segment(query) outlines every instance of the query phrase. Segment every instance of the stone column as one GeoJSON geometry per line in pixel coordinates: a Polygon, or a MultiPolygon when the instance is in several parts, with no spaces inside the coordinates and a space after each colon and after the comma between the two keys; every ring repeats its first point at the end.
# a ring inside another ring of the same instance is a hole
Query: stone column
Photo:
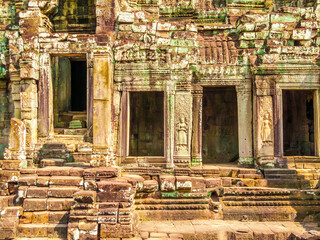
{"type": "Polygon", "coordinates": [[[192,119],[192,96],[190,91],[176,91],[175,98],[175,116],[174,127],[175,131],[174,140],[174,160],[175,166],[185,167],[189,167],[191,162],[191,141],[192,119]]]}
{"type": "Polygon", "coordinates": [[[112,79],[113,75],[113,67],[111,55],[107,53],[97,54],[94,56],[93,73],[93,148],[94,154],[93,158],[94,162],[92,162],[93,165],[98,166],[112,165],[113,164],[110,160],[110,151],[112,148],[112,131],[111,127],[112,113],[111,101],[112,97],[112,89],[113,83],[112,79]]]}
{"type": "Polygon", "coordinates": [[[193,101],[192,108],[192,145],[191,143],[192,151],[192,156],[191,165],[194,166],[201,166],[202,164],[202,114],[203,88],[200,86],[194,86],[192,92],[193,101]]]}
{"type": "MultiPolygon", "coordinates": [[[[87,107],[87,128],[92,130],[93,122],[93,56],[92,54],[88,54],[87,57],[87,107]]],[[[92,133],[92,131],[89,132],[92,133]]],[[[91,135],[90,137],[92,137],[91,135]]]]}
{"type": "Polygon", "coordinates": [[[237,95],[238,113],[238,133],[239,159],[238,164],[245,166],[253,166],[253,154],[252,147],[253,149],[252,138],[252,102],[251,85],[250,83],[247,85],[236,86],[237,95]]]}
{"type": "Polygon", "coordinates": [[[107,0],[97,0],[96,3],[96,34],[104,34],[113,31],[115,22],[114,23],[115,17],[115,12],[114,14],[115,8],[115,1],[107,0]]]}
{"type": "Polygon", "coordinates": [[[49,31],[48,29],[42,28],[42,17],[38,2],[34,1],[28,1],[28,10],[21,12],[20,15],[19,30],[23,40],[24,50],[21,54],[20,63],[20,79],[21,77],[20,88],[21,91],[20,95],[21,119],[25,125],[26,129],[26,144],[27,152],[35,147],[37,140],[37,109],[38,105],[37,96],[37,86],[39,78],[39,46],[38,33],[42,31],[49,31]]]}
{"type": "Polygon", "coordinates": [[[175,108],[175,90],[174,83],[172,82],[167,82],[167,84],[165,94],[165,110],[166,110],[164,115],[165,123],[165,156],[167,163],[167,168],[173,168],[174,166],[174,142],[175,116],[174,112],[175,108]]]}
{"type": "Polygon", "coordinates": [[[53,90],[52,81],[51,64],[50,53],[41,53],[40,56],[40,66],[41,64],[40,73],[40,77],[38,85],[39,90],[38,95],[39,102],[38,103],[38,132],[39,136],[45,137],[54,134],[54,125],[53,120],[54,122],[53,109],[53,90]]]}
{"type": "Polygon", "coordinates": [[[255,139],[254,143],[255,147],[255,157],[257,160],[258,164],[264,167],[275,167],[274,148],[274,112],[273,108],[274,100],[274,84],[271,80],[263,78],[265,76],[256,76],[255,83],[254,109],[255,133],[255,139]]]}
{"type": "Polygon", "coordinates": [[[320,105],[320,95],[319,91],[320,91],[319,89],[315,91],[314,96],[314,111],[315,121],[314,125],[315,125],[314,131],[315,147],[315,155],[319,157],[320,155],[320,143],[319,139],[320,121],[320,105]]]}

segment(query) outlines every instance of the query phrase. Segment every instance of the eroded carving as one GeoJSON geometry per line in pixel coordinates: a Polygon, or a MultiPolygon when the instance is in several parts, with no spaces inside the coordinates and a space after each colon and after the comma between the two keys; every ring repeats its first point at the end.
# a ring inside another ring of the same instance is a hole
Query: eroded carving
{"type": "Polygon", "coordinates": [[[178,153],[184,151],[188,150],[188,126],[185,120],[185,117],[180,117],[179,122],[177,125],[177,151],[178,153]]]}
{"type": "Polygon", "coordinates": [[[26,129],[25,125],[21,120],[16,118],[12,118],[11,120],[11,124],[9,138],[9,147],[5,150],[4,157],[6,159],[13,159],[22,160],[26,159],[26,151],[25,153],[26,147],[26,129]]]}
{"type": "Polygon", "coordinates": [[[261,138],[263,142],[271,142],[272,140],[271,134],[272,132],[272,122],[270,118],[270,114],[269,113],[265,113],[263,118],[262,125],[261,134],[261,138]]]}

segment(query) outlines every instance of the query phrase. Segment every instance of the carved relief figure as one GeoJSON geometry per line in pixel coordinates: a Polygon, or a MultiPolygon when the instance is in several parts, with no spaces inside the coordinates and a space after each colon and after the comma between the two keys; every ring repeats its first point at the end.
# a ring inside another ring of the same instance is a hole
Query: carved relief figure
{"type": "Polygon", "coordinates": [[[12,150],[23,151],[25,150],[26,140],[26,128],[24,123],[20,120],[16,118],[12,118],[11,121],[11,125],[9,137],[9,149],[12,150]]]}
{"type": "Polygon", "coordinates": [[[188,126],[185,121],[185,119],[186,118],[182,117],[179,119],[179,123],[177,125],[177,151],[186,150],[187,150],[187,136],[188,126]]]}
{"type": "Polygon", "coordinates": [[[24,123],[20,120],[16,118],[12,118],[11,120],[11,124],[9,136],[9,147],[5,149],[4,155],[4,159],[17,160],[24,160],[26,159],[26,155],[25,151],[26,149],[26,128],[24,123]]]}
{"type": "Polygon", "coordinates": [[[272,142],[271,131],[272,133],[272,123],[270,118],[270,114],[268,113],[266,113],[263,118],[261,130],[261,138],[263,142],[272,142]]]}

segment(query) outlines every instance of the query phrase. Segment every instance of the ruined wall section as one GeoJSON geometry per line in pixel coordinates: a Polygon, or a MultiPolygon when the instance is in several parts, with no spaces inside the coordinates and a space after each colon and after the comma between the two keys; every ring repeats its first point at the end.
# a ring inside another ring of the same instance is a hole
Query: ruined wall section
{"type": "Polygon", "coordinates": [[[26,1],[1,1],[0,28],[0,130],[0,155],[1,157],[5,147],[8,143],[8,138],[10,127],[10,119],[14,116],[13,111],[14,107],[13,94],[9,94],[12,88],[12,85],[9,80],[11,76],[14,69],[18,68],[19,53],[21,50],[21,39],[18,31],[19,19],[19,12],[26,8],[26,1]]]}
{"type": "Polygon", "coordinates": [[[276,136],[271,138],[265,153],[260,154],[261,136],[261,122],[266,114],[258,109],[268,109],[270,121],[277,125],[279,110],[275,109],[277,99],[273,97],[275,85],[268,80],[260,82],[258,75],[269,69],[274,75],[275,80],[285,65],[298,66],[315,66],[319,55],[319,24],[318,3],[310,1],[301,1],[294,6],[285,1],[281,3],[274,1],[227,1],[229,3],[204,1],[121,1],[121,6],[116,27],[117,36],[114,48],[115,60],[115,129],[115,141],[121,158],[126,154],[119,149],[126,148],[123,131],[127,127],[116,124],[124,121],[121,110],[130,105],[122,105],[123,95],[131,91],[165,91],[172,100],[168,102],[167,114],[165,118],[167,122],[167,164],[174,163],[182,166],[190,163],[201,164],[201,116],[193,115],[201,111],[202,86],[236,86],[239,110],[239,145],[245,139],[255,139],[255,145],[250,141],[240,146],[240,160],[252,164],[253,154],[257,158],[264,155],[274,163],[275,159],[274,146],[281,140],[276,136]],[[190,155],[191,145],[187,145],[187,151],[181,154],[177,152],[176,127],[181,114],[185,116],[191,131],[186,134],[192,144],[192,160],[185,156],[190,155]],[[252,101],[252,91],[251,86],[255,86],[256,96],[265,96],[269,105],[261,108],[255,105],[259,103],[258,97],[252,101]],[[187,108],[180,102],[188,102],[193,99],[187,108]]]}

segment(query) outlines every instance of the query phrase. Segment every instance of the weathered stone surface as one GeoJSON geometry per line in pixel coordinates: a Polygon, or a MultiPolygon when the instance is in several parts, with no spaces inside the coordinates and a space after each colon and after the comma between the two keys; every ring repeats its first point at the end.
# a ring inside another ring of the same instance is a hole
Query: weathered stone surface
{"type": "Polygon", "coordinates": [[[159,186],[157,185],[159,185],[157,181],[153,180],[145,180],[143,183],[143,191],[146,192],[153,192],[157,191],[159,186]]]}
{"type": "Polygon", "coordinates": [[[23,207],[24,211],[43,211],[47,210],[47,199],[25,199],[23,203],[23,207]]]}
{"type": "Polygon", "coordinates": [[[175,177],[170,175],[160,175],[160,187],[162,191],[166,191],[170,192],[175,190],[175,177]]]}

